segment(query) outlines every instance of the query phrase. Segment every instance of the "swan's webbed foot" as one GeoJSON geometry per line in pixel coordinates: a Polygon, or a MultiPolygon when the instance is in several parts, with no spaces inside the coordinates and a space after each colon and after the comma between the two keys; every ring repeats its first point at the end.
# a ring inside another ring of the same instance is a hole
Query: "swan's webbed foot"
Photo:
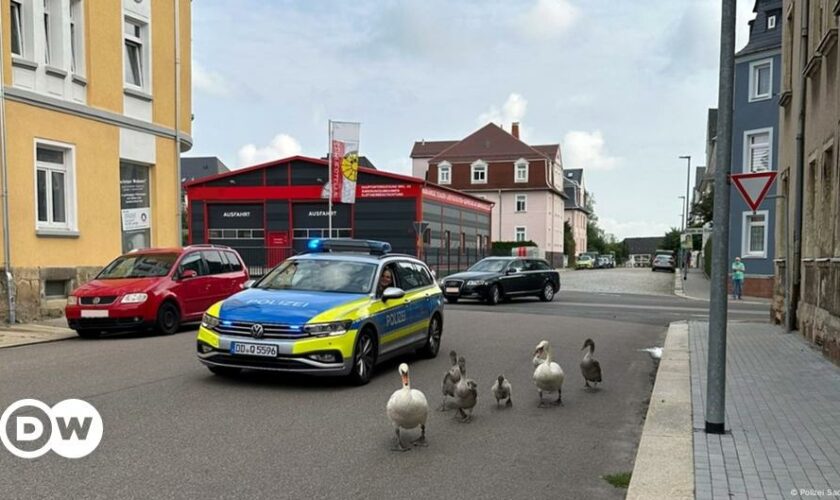
{"type": "Polygon", "coordinates": [[[510,398],[509,397],[505,405],[507,407],[511,407],[513,406],[512,399],[510,398]]]}
{"type": "Polygon", "coordinates": [[[408,451],[411,449],[408,447],[404,446],[402,442],[401,442],[399,429],[398,427],[395,431],[396,435],[396,440],[394,445],[391,449],[391,451],[396,451],[403,452],[408,451]]]}
{"type": "Polygon", "coordinates": [[[421,425],[421,436],[411,443],[415,446],[419,446],[424,447],[428,446],[428,443],[425,437],[425,425],[421,425]]]}
{"type": "Polygon", "coordinates": [[[563,406],[562,399],[562,394],[559,390],[558,392],[558,398],[552,404],[556,406],[563,406]]]}

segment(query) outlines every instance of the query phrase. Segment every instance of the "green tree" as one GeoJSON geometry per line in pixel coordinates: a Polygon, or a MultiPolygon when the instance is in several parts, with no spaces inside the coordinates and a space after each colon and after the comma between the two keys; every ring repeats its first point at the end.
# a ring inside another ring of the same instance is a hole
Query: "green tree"
{"type": "Polygon", "coordinates": [[[679,251],[681,242],[680,238],[681,232],[678,228],[673,227],[667,232],[666,232],[660,244],[659,248],[669,250],[673,250],[675,253],[679,251]]]}
{"type": "Polygon", "coordinates": [[[693,222],[690,226],[695,227],[700,227],[713,220],[714,194],[713,186],[709,192],[702,196],[699,202],[693,205],[690,214],[693,222]]]}
{"type": "Polygon", "coordinates": [[[573,266],[575,262],[575,258],[577,254],[576,248],[576,244],[574,239],[571,226],[568,222],[564,222],[564,253],[569,257],[568,265],[573,266]]]}

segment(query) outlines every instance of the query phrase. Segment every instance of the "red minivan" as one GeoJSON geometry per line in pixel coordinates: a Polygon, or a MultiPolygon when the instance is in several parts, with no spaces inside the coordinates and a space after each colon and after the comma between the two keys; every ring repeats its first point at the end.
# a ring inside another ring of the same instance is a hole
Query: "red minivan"
{"type": "Polygon", "coordinates": [[[102,332],[155,329],[165,334],[174,334],[182,323],[200,321],[205,310],[213,304],[241,290],[250,276],[238,252],[228,247],[216,245],[195,245],[183,248],[165,248],[137,250],[121,256],[109,264],[91,281],[73,291],[64,310],[68,324],[80,337],[97,338],[102,332]]]}

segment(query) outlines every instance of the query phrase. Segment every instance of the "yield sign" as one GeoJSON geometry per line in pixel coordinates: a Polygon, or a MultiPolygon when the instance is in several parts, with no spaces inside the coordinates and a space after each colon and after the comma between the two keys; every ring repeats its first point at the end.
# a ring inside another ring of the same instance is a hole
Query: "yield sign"
{"type": "Polygon", "coordinates": [[[758,172],[738,174],[732,174],[731,178],[738,190],[749,207],[755,212],[761,204],[777,176],[777,172],[773,171],[767,171],[763,172],[758,172]]]}

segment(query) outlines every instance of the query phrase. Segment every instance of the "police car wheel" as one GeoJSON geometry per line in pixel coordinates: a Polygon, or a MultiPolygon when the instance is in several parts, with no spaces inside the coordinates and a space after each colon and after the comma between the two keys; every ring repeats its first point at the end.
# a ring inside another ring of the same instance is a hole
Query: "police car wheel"
{"type": "Polygon", "coordinates": [[[498,286],[498,285],[493,284],[488,292],[487,300],[487,304],[492,305],[496,305],[502,300],[502,296],[501,291],[498,286]]]}
{"type": "Polygon", "coordinates": [[[372,336],[370,330],[363,330],[358,336],[354,353],[352,370],[350,377],[352,382],[356,385],[363,385],[368,383],[372,375],[376,354],[376,347],[372,336]]]}
{"type": "Polygon", "coordinates": [[[159,331],[163,334],[168,335],[176,333],[180,325],[180,313],[177,307],[172,302],[164,302],[159,308],[157,316],[157,326],[159,331]]]}
{"type": "Polygon", "coordinates": [[[434,315],[431,320],[429,326],[427,340],[420,352],[425,358],[435,358],[439,352],[442,333],[442,324],[439,316],[434,315]]]}
{"type": "Polygon", "coordinates": [[[545,302],[549,302],[553,300],[555,294],[553,285],[548,281],[544,286],[540,296],[540,299],[545,302]]]}

